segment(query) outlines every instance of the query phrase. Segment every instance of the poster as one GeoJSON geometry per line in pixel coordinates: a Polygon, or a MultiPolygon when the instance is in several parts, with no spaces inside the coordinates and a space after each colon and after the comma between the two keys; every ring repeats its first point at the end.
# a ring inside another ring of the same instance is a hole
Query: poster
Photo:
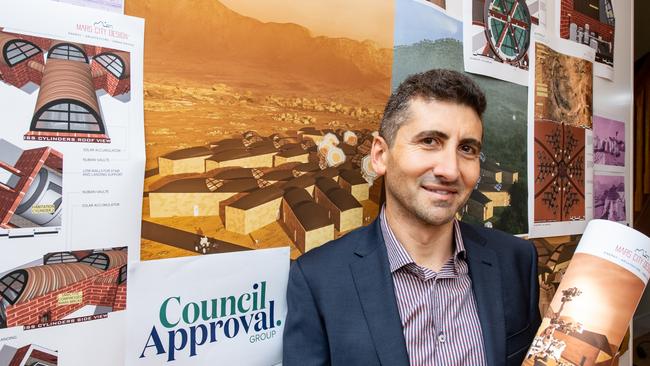
{"type": "Polygon", "coordinates": [[[603,172],[595,172],[594,179],[594,218],[603,219],[619,222],[626,222],[626,200],[625,177],[622,175],[610,174],[603,172]]]}
{"type": "Polygon", "coordinates": [[[121,363],[121,330],[125,326],[126,270],[131,247],[138,239],[141,192],[132,188],[142,179],[144,158],[142,83],[143,20],[60,3],[36,1],[8,1],[0,15],[0,90],[2,130],[0,141],[0,258],[0,360],[20,364],[84,364],[92,357],[94,364],[115,365],[121,363]]]}
{"type": "Polygon", "coordinates": [[[622,223],[626,223],[629,207],[627,199],[625,168],[626,134],[624,122],[618,121],[595,115],[593,133],[594,169],[594,217],[622,223]]]}
{"type": "Polygon", "coordinates": [[[650,264],[649,260],[650,239],[644,235],[623,225],[604,220],[592,220],[583,235],[550,303],[543,314],[542,323],[522,365],[533,365],[541,363],[595,365],[616,363],[619,349],[648,280],[650,264]]]}
{"type": "Polygon", "coordinates": [[[626,137],[625,122],[614,120],[599,116],[594,115],[593,120],[593,136],[594,156],[595,170],[601,171],[605,170],[623,172],[625,165],[626,137]]]}
{"type": "Polygon", "coordinates": [[[463,28],[464,32],[463,45],[463,51],[465,71],[493,77],[526,86],[528,85],[528,72],[530,63],[528,51],[532,42],[532,35],[538,31],[536,27],[540,24],[540,17],[544,29],[545,19],[545,0],[516,0],[512,1],[490,0],[463,0],[463,28]]]}
{"type": "Polygon", "coordinates": [[[289,270],[289,247],[196,257],[178,258],[134,263],[128,271],[132,284],[129,288],[129,311],[139,314],[128,319],[125,366],[166,364],[185,365],[232,364],[234,359],[238,365],[275,365],[281,363],[282,335],[287,310],[286,299],[286,289],[289,270]]]}
{"type": "MultiPolygon", "coordinates": [[[[488,105],[483,117],[484,134],[481,158],[481,175],[478,184],[460,213],[462,220],[478,225],[496,228],[514,234],[527,234],[526,179],[526,129],[527,111],[526,88],[516,84],[479,75],[467,74],[476,81],[486,94],[488,105]]],[[[463,72],[463,31],[462,22],[436,8],[420,2],[407,0],[398,0],[396,4],[395,47],[395,56],[393,66],[392,88],[395,89],[408,75],[434,68],[445,68],[463,72]]]]}
{"type": "Polygon", "coordinates": [[[180,2],[161,7],[149,6],[147,1],[135,0],[126,4],[126,13],[145,17],[149,26],[160,31],[147,32],[145,98],[147,159],[145,177],[140,258],[144,260],[289,246],[294,259],[308,250],[372,221],[378,213],[381,182],[372,182],[367,155],[390,91],[393,9],[392,4],[369,1],[313,1],[288,4],[280,1],[253,2],[201,0],[189,8],[180,2]],[[185,50],[181,52],[169,52],[172,48],[185,50]]]}
{"type": "Polygon", "coordinates": [[[567,235],[582,233],[587,222],[593,217],[593,141],[592,132],[593,100],[593,52],[580,53],[565,43],[552,38],[545,42],[536,41],[531,55],[534,59],[529,77],[531,84],[529,91],[529,120],[535,121],[528,126],[529,143],[528,159],[530,179],[528,183],[530,236],[535,237],[567,235]]]}
{"type": "MultiPolygon", "coordinates": [[[[414,2],[422,4],[427,5],[445,14],[458,20],[462,18],[462,13],[463,5],[462,1],[438,0],[413,0],[414,2]]],[[[400,27],[406,26],[406,24],[402,24],[400,27]]]]}
{"type": "Polygon", "coordinates": [[[75,5],[98,9],[123,14],[124,10],[124,0],[52,0],[55,1],[63,2],[75,5]]]}
{"type": "Polygon", "coordinates": [[[556,27],[559,31],[559,37],[568,41],[573,47],[591,49],[595,52],[594,75],[608,79],[613,80],[614,74],[615,20],[614,8],[611,0],[556,0],[555,7],[555,19],[556,27]]]}

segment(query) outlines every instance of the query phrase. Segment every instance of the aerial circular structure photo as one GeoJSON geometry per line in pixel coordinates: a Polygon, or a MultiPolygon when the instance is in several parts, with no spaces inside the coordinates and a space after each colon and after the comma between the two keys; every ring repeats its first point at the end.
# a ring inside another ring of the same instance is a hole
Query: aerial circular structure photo
{"type": "Polygon", "coordinates": [[[531,18],[529,10],[525,0],[490,0],[485,2],[484,7],[484,19],[486,39],[495,57],[501,61],[512,64],[516,64],[522,61],[526,62],[525,57],[530,43],[531,23],[531,18]]]}

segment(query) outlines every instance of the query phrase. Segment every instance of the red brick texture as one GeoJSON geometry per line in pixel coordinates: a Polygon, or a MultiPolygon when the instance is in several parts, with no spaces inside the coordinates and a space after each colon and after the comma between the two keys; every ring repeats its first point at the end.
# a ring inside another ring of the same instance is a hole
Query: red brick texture
{"type": "Polygon", "coordinates": [[[575,23],[580,26],[584,26],[584,24],[589,24],[590,31],[594,32],[601,36],[602,39],[609,42],[613,42],[614,32],[614,27],[587,16],[575,10],[574,9],[574,0],[562,0],[561,4],[560,25],[560,36],[565,39],[569,39],[569,27],[570,23],[575,23]]]}
{"type": "Polygon", "coordinates": [[[22,303],[7,307],[7,327],[42,323],[44,314],[48,321],[56,321],[85,306],[90,305],[111,307],[114,311],[126,309],[126,283],[118,285],[117,281],[119,274],[120,267],[115,267],[99,274],[42,296],[22,303]],[[84,294],[80,304],[58,305],[57,295],[80,291],[84,294]]]}
{"type": "Polygon", "coordinates": [[[21,347],[17,350],[8,366],[20,366],[20,364],[24,358],[30,347],[29,345],[21,347]]]}
{"type": "Polygon", "coordinates": [[[118,311],[126,309],[127,289],[126,283],[123,283],[117,286],[117,288],[116,295],[113,304],[113,311],[118,311]]]}
{"type": "Polygon", "coordinates": [[[105,69],[102,65],[97,62],[93,62],[91,69],[93,75],[98,75],[93,78],[95,89],[103,89],[112,96],[120,95],[130,91],[130,77],[123,79],[119,79],[105,69]]]}
{"type": "Polygon", "coordinates": [[[9,66],[4,63],[0,63],[0,71],[2,74],[2,78],[5,83],[12,85],[18,88],[21,88],[31,81],[40,86],[42,74],[28,65],[30,61],[32,61],[44,65],[44,58],[43,53],[38,53],[23,61],[13,66],[9,66]]]}
{"type": "Polygon", "coordinates": [[[16,186],[15,190],[0,190],[0,227],[8,228],[8,223],[21,201],[34,178],[43,165],[47,157],[52,149],[48,147],[44,148],[40,148],[24,151],[16,164],[11,171],[22,177],[16,186]]]}
{"type": "Polygon", "coordinates": [[[54,364],[57,364],[58,360],[58,356],[56,354],[52,354],[41,351],[37,349],[33,349],[29,357],[39,360],[47,362],[54,364]]]}
{"type": "Polygon", "coordinates": [[[58,356],[56,354],[52,354],[48,352],[44,352],[34,348],[30,345],[20,347],[14,355],[8,366],[21,366],[23,360],[29,359],[29,358],[37,360],[46,362],[50,364],[57,364],[58,360],[58,356]]]}
{"type": "Polygon", "coordinates": [[[57,170],[61,172],[63,171],[63,154],[55,150],[51,149],[49,155],[45,161],[45,165],[53,169],[57,170]]]}

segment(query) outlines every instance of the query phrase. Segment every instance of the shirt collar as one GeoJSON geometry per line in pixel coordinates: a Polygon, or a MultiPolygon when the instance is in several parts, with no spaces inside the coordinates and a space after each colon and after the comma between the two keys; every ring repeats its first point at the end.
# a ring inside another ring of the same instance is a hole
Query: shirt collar
{"type": "MultiPolygon", "coordinates": [[[[380,213],[380,219],[381,229],[385,244],[387,248],[390,269],[392,273],[405,266],[412,264],[417,265],[403,246],[396,237],[389,225],[385,213],[385,206],[382,206],[380,213]]],[[[454,244],[454,251],[453,255],[454,267],[454,272],[459,273],[459,261],[464,260],[465,258],[465,249],[462,238],[458,221],[453,218],[454,244]]]]}

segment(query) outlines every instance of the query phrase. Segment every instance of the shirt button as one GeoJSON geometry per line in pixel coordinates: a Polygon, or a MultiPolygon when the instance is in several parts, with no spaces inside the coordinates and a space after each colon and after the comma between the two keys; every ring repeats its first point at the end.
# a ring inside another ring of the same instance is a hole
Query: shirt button
{"type": "Polygon", "coordinates": [[[446,340],[446,336],[442,333],[438,335],[438,340],[440,343],[444,343],[446,340]]]}

